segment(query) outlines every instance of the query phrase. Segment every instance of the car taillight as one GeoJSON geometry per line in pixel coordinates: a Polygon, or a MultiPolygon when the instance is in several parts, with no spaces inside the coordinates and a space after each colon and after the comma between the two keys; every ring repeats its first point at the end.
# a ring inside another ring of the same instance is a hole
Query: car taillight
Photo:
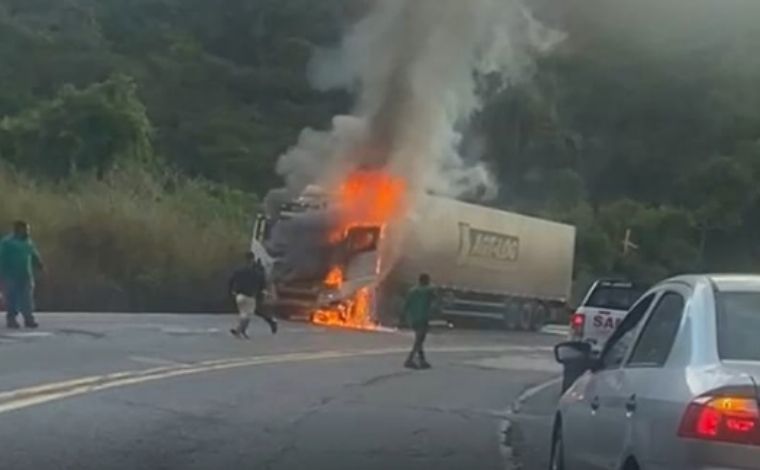
{"type": "Polygon", "coordinates": [[[570,326],[573,332],[577,334],[582,334],[585,323],[585,315],[581,313],[576,313],[571,316],[570,326]]]}
{"type": "Polygon", "coordinates": [[[717,394],[709,394],[698,398],[689,404],[683,417],[679,431],[679,436],[685,438],[750,445],[760,445],[760,412],[758,408],[758,401],[753,388],[749,388],[745,392],[733,393],[729,395],[717,394]]]}

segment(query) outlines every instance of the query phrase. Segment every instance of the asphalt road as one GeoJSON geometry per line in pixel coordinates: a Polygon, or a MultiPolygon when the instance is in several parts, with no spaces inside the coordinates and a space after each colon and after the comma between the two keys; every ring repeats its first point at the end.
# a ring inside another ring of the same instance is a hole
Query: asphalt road
{"type": "Polygon", "coordinates": [[[412,337],[406,333],[368,333],[332,330],[301,324],[284,324],[281,333],[272,337],[263,324],[256,324],[252,341],[235,340],[226,332],[232,317],[207,316],[65,315],[40,315],[43,329],[33,332],[0,330],[0,464],[3,469],[263,469],[500,469],[511,468],[501,433],[510,404],[525,390],[558,374],[549,354],[556,338],[550,335],[446,330],[434,332],[428,345],[432,371],[410,371],[400,367],[412,337]]]}
{"type": "Polygon", "coordinates": [[[553,420],[557,402],[561,392],[561,383],[557,380],[552,380],[525,391],[513,406],[508,415],[509,431],[506,442],[513,455],[513,466],[515,470],[544,470],[549,469],[553,420]]]}

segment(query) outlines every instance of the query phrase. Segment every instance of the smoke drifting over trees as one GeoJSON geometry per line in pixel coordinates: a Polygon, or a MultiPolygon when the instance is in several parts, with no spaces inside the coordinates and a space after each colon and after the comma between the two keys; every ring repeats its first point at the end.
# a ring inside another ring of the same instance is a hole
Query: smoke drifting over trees
{"type": "Polygon", "coordinates": [[[350,27],[337,48],[317,50],[309,70],[312,83],[320,90],[345,89],[355,93],[352,115],[335,117],[331,131],[320,133],[306,130],[298,145],[283,156],[278,170],[297,190],[307,183],[321,183],[356,167],[384,167],[410,178],[413,188],[456,196],[494,194],[496,184],[485,164],[461,154],[463,134],[475,112],[481,109],[487,92],[493,93],[520,82],[533,72],[533,56],[548,50],[562,39],[561,35],[540,25],[522,4],[515,0],[388,0],[375,2],[367,14],[350,27]]]}
{"type": "MultiPolygon", "coordinates": [[[[491,205],[573,223],[579,227],[578,278],[615,273],[652,280],[671,273],[701,270],[749,271],[760,268],[760,59],[760,2],[749,0],[525,0],[525,10],[512,0],[417,0],[227,0],[223,9],[213,0],[0,0],[0,159],[40,182],[93,168],[102,173],[129,162],[164,162],[182,173],[261,195],[283,184],[282,173],[296,187],[322,175],[330,158],[375,162],[391,157],[401,172],[420,164],[420,186],[474,198],[491,191],[491,205]],[[55,175],[40,172],[40,149],[56,149],[55,175]],[[628,228],[639,249],[623,256],[621,245],[628,228]]],[[[110,273],[96,273],[103,282],[123,287],[110,273]]]]}

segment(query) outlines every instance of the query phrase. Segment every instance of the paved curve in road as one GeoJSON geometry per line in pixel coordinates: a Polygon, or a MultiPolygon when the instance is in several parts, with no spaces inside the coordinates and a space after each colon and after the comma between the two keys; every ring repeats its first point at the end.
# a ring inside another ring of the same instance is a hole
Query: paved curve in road
{"type": "Polygon", "coordinates": [[[411,338],[405,332],[376,334],[332,330],[288,323],[275,338],[258,325],[251,342],[235,340],[225,331],[231,318],[209,316],[56,314],[41,316],[44,328],[33,333],[0,331],[0,438],[3,469],[200,469],[229,467],[259,469],[505,469],[505,461],[499,435],[506,407],[525,389],[557,374],[549,353],[554,337],[541,335],[443,330],[432,335],[429,345],[433,371],[409,371],[399,367],[411,338]]]}
{"type": "Polygon", "coordinates": [[[526,391],[520,398],[519,403],[515,404],[509,414],[508,419],[510,431],[507,436],[507,443],[513,455],[512,461],[516,470],[544,470],[549,468],[554,415],[561,392],[561,382],[557,380],[551,380],[526,391]]]}

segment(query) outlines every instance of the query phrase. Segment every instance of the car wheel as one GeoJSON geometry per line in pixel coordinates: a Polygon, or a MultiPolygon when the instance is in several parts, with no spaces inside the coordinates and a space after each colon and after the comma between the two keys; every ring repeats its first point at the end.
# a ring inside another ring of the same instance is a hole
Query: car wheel
{"type": "Polygon", "coordinates": [[[551,454],[551,458],[549,470],[565,470],[564,455],[564,443],[560,424],[558,423],[554,433],[551,454]]]}

